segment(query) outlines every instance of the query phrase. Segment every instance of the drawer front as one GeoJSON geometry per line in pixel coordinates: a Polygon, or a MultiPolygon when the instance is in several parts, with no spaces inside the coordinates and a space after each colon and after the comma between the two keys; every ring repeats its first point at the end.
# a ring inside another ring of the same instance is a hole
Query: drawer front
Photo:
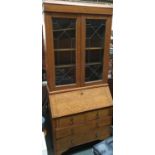
{"type": "Polygon", "coordinates": [[[56,128],[62,128],[69,127],[73,125],[78,125],[85,124],[91,121],[98,119],[103,119],[108,116],[112,116],[112,107],[108,107],[110,108],[107,108],[99,110],[87,112],[83,113],[70,116],[63,117],[56,119],[56,128]]]}
{"type": "Polygon", "coordinates": [[[55,126],[58,128],[63,128],[68,127],[74,125],[82,124],[85,123],[85,116],[82,114],[77,114],[77,115],[65,117],[60,118],[56,119],[57,124],[56,122],[57,125],[55,126]]]}
{"type": "Polygon", "coordinates": [[[97,113],[98,112],[90,112],[86,113],[83,113],[71,116],[65,117],[60,118],[56,119],[56,128],[62,128],[69,127],[73,125],[79,125],[84,124],[88,121],[96,119],[97,113]]]}
{"type": "Polygon", "coordinates": [[[98,118],[98,111],[96,110],[97,111],[92,111],[83,113],[73,116],[73,124],[76,125],[86,123],[90,121],[95,120],[98,118]]]}
{"type": "Polygon", "coordinates": [[[60,128],[56,129],[56,139],[64,138],[65,137],[70,136],[77,135],[81,136],[81,134],[86,134],[92,130],[96,129],[97,126],[96,121],[92,121],[91,123],[87,124],[80,125],[76,126],[72,126],[65,128],[60,128]]]}

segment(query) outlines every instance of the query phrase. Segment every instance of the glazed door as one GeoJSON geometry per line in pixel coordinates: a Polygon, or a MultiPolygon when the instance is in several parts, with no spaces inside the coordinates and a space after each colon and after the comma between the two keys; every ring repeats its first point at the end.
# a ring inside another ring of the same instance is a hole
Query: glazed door
{"type": "Polygon", "coordinates": [[[47,70],[48,85],[51,91],[59,90],[62,89],[71,88],[90,85],[107,83],[108,75],[109,63],[108,65],[109,59],[109,47],[110,43],[111,21],[111,17],[105,16],[107,17],[101,16],[84,15],[58,14],[46,14],[45,18],[46,34],[46,49],[47,53],[46,55],[47,63],[46,67],[48,71],[47,70]]]}
{"type": "Polygon", "coordinates": [[[82,85],[100,84],[105,83],[107,82],[108,70],[108,60],[109,46],[110,36],[108,28],[111,23],[110,19],[108,17],[90,16],[84,16],[82,19],[82,36],[83,34],[81,45],[82,43],[82,61],[83,71],[81,77],[82,81],[82,85]]]}
{"type": "Polygon", "coordinates": [[[78,16],[74,15],[70,15],[52,14],[53,15],[49,15],[50,20],[49,27],[50,27],[50,31],[48,35],[51,35],[49,46],[51,46],[50,57],[52,59],[50,59],[48,64],[51,64],[49,68],[51,69],[51,81],[52,90],[56,90],[60,89],[76,87],[80,85],[80,76],[78,71],[79,71],[80,64],[79,60],[80,52],[80,41],[79,43],[80,35],[80,22],[78,16]]]}

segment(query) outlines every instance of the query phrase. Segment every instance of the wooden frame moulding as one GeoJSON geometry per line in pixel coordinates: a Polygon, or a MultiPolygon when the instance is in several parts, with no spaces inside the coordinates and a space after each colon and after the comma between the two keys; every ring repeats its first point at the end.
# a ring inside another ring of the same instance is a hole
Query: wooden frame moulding
{"type": "Polygon", "coordinates": [[[53,44],[52,39],[53,39],[51,35],[49,35],[49,33],[51,30],[51,25],[50,20],[51,22],[51,18],[48,14],[44,14],[44,26],[45,36],[46,36],[44,40],[45,42],[45,56],[46,68],[47,80],[50,92],[52,90],[54,90],[54,83],[55,79],[53,79],[52,75],[54,75],[55,74],[53,69],[51,69],[54,65],[55,64],[54,61],[52,61],[53,54],[52,49],[53,44]]]}
{"type": "Polygon", "coordinates": [[[49,64],[48,68],[47,66],[48,72],[50,74],[48,80],[50,88],[49,87],[50,91],[52,91],[59,90],[68,88],[72,88],[80,86],[80,16],[71,14],[64,14],[58,13],[60,14],[52,13],[45,13],[45,16],[49,17],[47,18],[48,22],[45,24],[48,24],[48,28],[47,30],[48,36],[52,36],[48,38],[48,42],[50,47],[47,53],[47,64],[49,64]],[[76,46],[75,50],[76,54],[76,83],[63,85],[57,86],[56,87],[55,80],[55,52],[53,42],[53,33],[51,33],[53,29],[52,21],[51,19],[53,18],[62,18],[75,19],[76,21],[76,26],[75,30],[76,36],[75,35],[76,41],[76,46]],[[51,47],[50,45],[51,42],[51,47]]]}
{"type": "Polygon", "coordinates": [[[48,90],[48,91],[50,95],[55,94],[67,92],[81,90],[89,89],[93,88],[102,87],[109,87],[108,83],[104,83],[106,84],[101,84],[93,85],[78,87],[74,88],[64,89],[52,91],[49,90],[49,87],[48,90]]]}
{"type": "Polygon", "coordinates": [[[79,2],[70,2],[64,1],[66,2],[60,1],[54,1],[48,0],[44,0],[43,5],[43,11],[46,12],[55,12],[72,13],[78,13],[89,14],[108,15],[112,15],[112,9],[113,5],[109,3],[101,4],[95,4],[79,2]]]}
{"type": "Polygon", "coordinates": [[[85,44],[86,30],[86,22],[83,15],[82,17],[81,15],[81,30],[80,28],[81,32],[81,55],[80,53],[81,59],[81,86],[84,86],[85,78],[85,51],[84,53],[85,48],[85,44]]]}
{"type": "Polygon", "coordinates": [[[103,80],[104,83],[108,83],[108,76],[109,64],[110,56],[109,58],[110,43],[111,31],[112,17],[108,17],[106,21],[106,26],[105,35],[104,50],[104,64],[102,65],[104,65],[103,80]]]}
{"type": "Polygon", "coordinates": [[[81,70],[82,68],[81,73],[81,86],[87,86],[97,84],[107,83],[108,76],[109,56],[109,46],[107,45],[108,43],[110,44],[108,37],[111,37],[109,36],[111,33],[111,26],[110,29],[110,33],[108,33],[109,29],[107,28],[110,26],[110,22],[109,18],[110,18],[109,16],[105,16],[91,15],[87,14],[89,15],[82,15],[81,20],[82,21],[81,24],[81,35],[82,33],[81,40],[81,70]],[[103,78],[100,80],[93,81],[87,82],[85,82],[85,63],[86,47],[86,20],[88,19],[101,19],[105,20],[105,34],[104,38],[105,37],[104,41],[103,45],[104,43],[103,52],[103,78]],[[106,40],[108,39],[108,41],[106,40]]]}

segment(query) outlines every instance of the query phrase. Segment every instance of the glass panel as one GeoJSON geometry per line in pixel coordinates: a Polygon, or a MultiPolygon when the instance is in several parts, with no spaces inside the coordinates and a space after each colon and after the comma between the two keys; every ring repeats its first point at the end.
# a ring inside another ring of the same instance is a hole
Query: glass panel
{"type": "Polygon", "coordinates": [[[97,62],[102,62],[103,56],[103,51],[101,50],[94,51],[88,50],[86,52],[86,63],[97,62]]]}
{"type": "Polygon", "coordinates": [[[75,83],[75,77],[76,79],[75,74],[75,67],[61,67],[57,66],[56,69],[56,85],[62,85],[71,83],[75,83]]]}
{"type": "Polygon", "coordinates": [[[75,51],[68,51],[66,52],[59,51],[55,52],[55,62],[56,66],[63,65],[64,65],[71,64],[69,65],[75,64],[75,51]]]}
{"type": "Polygon", "coordinates": [[[75,58],[76,52],[76,39],[75,41],[76,35],[76,19],[57,18],[53,18],[53,31],[54,43],[55,61],[56,81],[56,85],[58,85],[71,84],[76,82],[76,56],[75,58]]]}
{"type": "Polygon", "coordinates": [[[104,41],[105,27],[105,22],[104,20],[88,19],[86,21],[86,57],[85,62],[86,60],[85,73],[85,81],[87,82],[91,81],[102,80],[103,76],[103,56],[104,48],[103,50],[104,45],[104,41]]]}

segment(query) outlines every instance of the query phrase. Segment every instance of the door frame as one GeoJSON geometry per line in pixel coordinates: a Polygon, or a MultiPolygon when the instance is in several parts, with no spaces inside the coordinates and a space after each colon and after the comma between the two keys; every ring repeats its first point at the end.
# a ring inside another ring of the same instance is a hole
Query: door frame
{"type": "Polygon", "coordinates": [[[81,18],[81,35],[82,33],[81,42],[81,69],[82,67],[81,74],[81,86],[85,86],[101,84],[106,84],[108,82],[108,78],[109,62],[109,54],[110,44],[111,28],[112,17],[110,16],[95,15],[91,15],[87,14],[89,15],[82,15],[81,18]],[[85,82],[85,61],[86,49],[85,51],[86,45],[86,19],[101,19],[105,20],[105,35],[104,43],[103,51],[104,49],[103,60],[103,67],[102,74],[103,78],[100,80],[93,81],[87,82],[85,82]]]}
{"type": "Polygon", "coordinates": [[[65,89],[69,89],[79,87],[81,87],[93,85],[106,84],[108,81],[109,60],[110,39],[111,34],[111,30],[112,16],[104,15],[100,15],[82,14],[54,13],[45,13],[44,16],[45,37],[45,47],[46,57],[45,55],[46,62],[47,74],[47,78],[49,89],[49,91],[53,91],[65,89]],[[52,19],[53,17],[60,18],[72,18],[76,19],[76,82],[75,84],[71,84],[56,86],[55,81],[55,61],[54,48],[53,37],[53,33],[51,33],[53,29],[52,19]],[[105,25],[106,23],[105,30],[104,48],[103,65],[103,78],[104,79],[95,81],[85,82],[85,46],[86,26],[86,19],[101,19],[105,20],[105,25]]]}
{"type": "Polygon", "coordinates": [[[53,13],[46,13],[45,16],[44,21],[45,19],[45,27],[46,33],[45,31],[46,37],[46,61],[47,75],[47,79],[50,91],[61,90],[61,89],[72,88],[80,86],[80,33],[80,16],[75,14],[71,14],[53,13]],[[54,50],[53,35],[53,27],[52,18],[61,18],[76,19],[76,51],[75,49],[76,55],[76,83],[72,84],[69,84],[56,86],[55,69],[55,54],[54,50]]]}

